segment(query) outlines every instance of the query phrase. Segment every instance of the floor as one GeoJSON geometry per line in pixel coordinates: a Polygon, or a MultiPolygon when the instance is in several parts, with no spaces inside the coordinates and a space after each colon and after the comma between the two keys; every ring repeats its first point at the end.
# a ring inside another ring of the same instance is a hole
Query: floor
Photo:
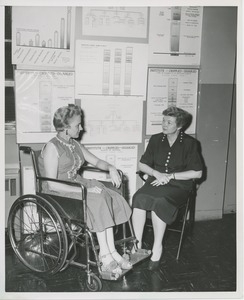
{"type": "MultiPolygon", "coordinates": [[[[102,280],[103,287],[101,292],[189,292],[196,291],[200,292],[229,291],[236,291],[236,214],[226,214],[221,220],[201,221],[195,222],[193,229],[187,231],[180,257],[178,263],[175,259],[177,249],[178,233],[168,232],[164,245],[164,254],[161,261],[161,266],[158,271],[152,272],[147,270],[148,259],[134,266],[133,270],[129,271],[124,278],[117,281],[112,281],[102,280]]],[[[48,277],[44,277],[38,274],[35,274],[24,267],[15,256],[10,245],[7,240],[6,247],[6,292],[88,292],[85,282],[86,278],[86,273],[79,268],[71,266],[64,271],[48,277]]],[[[144,248],[150,249],[152,242],[153,234],[151,226],[147,226],[145,232],[145,241],[144,248]]]]}

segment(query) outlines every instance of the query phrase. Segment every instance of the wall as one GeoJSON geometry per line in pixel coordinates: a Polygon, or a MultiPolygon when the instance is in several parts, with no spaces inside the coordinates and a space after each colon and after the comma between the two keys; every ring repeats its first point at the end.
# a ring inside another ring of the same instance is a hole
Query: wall
{"type": "Polygon", "coordinates": [[[224,202],[224,213],[236,212],[236,121],[236,106],[235,95],[234,95],[232,112],[231,119],[230,133],[229,142],[229,147],[227,160],[226,181],[225,187],[224,202]]]}
{"type": "MultiPolygon", "coordinates": [[[[233,7],[204,7],[203,20],[201,58],[200,87],[199,85],[200,95],[197,131],[197,137],[200,141],[202,146],[202,152],[207,168],[207,176],[206,181],[201,184],[198,193],[196,205],[196,219],[217,218],[221,218],[223,213],[226,172],[227,167],[234,169],[234,158],[228,162],[232,164],[227,165],[227,160],[229,137],[229,130],[231,118],[231,113],[233,90],[235,60],[236,42],[236,26],[237,10],[233,7]]],[[[229,203],[234,209],[235,205],[235,193],[229,189],[226,193],[229,203]]],[[[228,186],[235,186],[235,178],[229,178],[228,186]]]]}
{"type": "MultiPolygon", "coordinates": [[[[199,80],[199,98],[198,107],[197,130],[196,135],[202,146],[202,152],[205,162],[207,171],[206,175],[206,179],[199,187],[196,204],[196,219],[199,220],[213,218],[222,218],[224,205],[226,213],[235,209],[235,179],[231,174],[235,173],[235,127],[235,114],[233,109],[231,114],[232,101],[233,95],[233,85],[235,58],[237,12],[235,7],[204,7],[203,16],[201,62],[199,80]],[[229,148],[229,130],[231,123],[231,143],[229,148]]],[[[13,148],[17,149],[15,142],[11,139],[6,138],[6,162],[17,160],[15,156],[8,149],[13,148]]],[[[144,122],[143,127],[142,143],[138,145],[138,160],[144,151],[144,138],[148,138],[145,133],[146,109],[146,103],[144,103],[143,118],[144,122]]],[[[142,183],[138,177],[137,182],[137,187],[140,187],[142,183]]],[[[40,145],[34,145],[34,148],[40,148],[40,145]]]]}

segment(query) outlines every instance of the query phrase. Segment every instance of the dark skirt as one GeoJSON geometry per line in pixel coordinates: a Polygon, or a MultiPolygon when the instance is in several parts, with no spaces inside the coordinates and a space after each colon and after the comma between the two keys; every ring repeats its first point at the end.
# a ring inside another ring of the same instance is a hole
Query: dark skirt
{"type": "Polygon", "coordinates": [[[148,211],[154,211],[159,218],[166,223],[170,225],[175,221],[179,207],[186,203],[189,193],[190,192],[181,188],[175,184],[169,183],[165,185],[155,186],[151,186],[150,182],[146,182],[134,195],[132,204],[133,208],[136,208],[148,211]]]}

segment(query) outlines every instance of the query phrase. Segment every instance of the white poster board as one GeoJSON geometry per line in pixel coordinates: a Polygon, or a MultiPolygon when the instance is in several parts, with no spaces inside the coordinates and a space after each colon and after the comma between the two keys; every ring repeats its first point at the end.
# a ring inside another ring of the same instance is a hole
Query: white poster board
{"type": "Polygon", "coordinates": [[[17,143],[44,143],[50,140],[56,133],[55,129],[52,123],[54,112],[60,107],[74,103],[74,72],[37,71],[23,70],[15,70],[16,88],[16,119],[17,139],[17,143]]]}
{"type": "Polygon", "coordinates": [[[200,65],[200,58],[202,23],[203,7],[193,6],[163,6],[161,7],[150,7],[150,14],[149,37],[149,64],[174,65],[200,65]]]}
{"type": "Polygon", "coordinates": [[[162,112],[169,106],[176,106],[189,112],[192,116],[192,123],[186,132],[189,134],[194,134],[196,129],[197,98],[198,92],[198,69],[179,69],[157,68],[149,68],[148,87],[147,112],[146,134],[150,135],[158,133],[162,131],[162,112]]]}
{"type": "Polygon", "coordinates": [[[81,99],[83,95],[101,95],[127,97],[145,100],[146,96],[147,69],[148,45],[143,44],[123,43],[99,41],[76,40],[76,58],[75,71],[76,75],[75,84],[75,96],[77,99],[81,99]]]}
{"type": "Polygon", "coordinates": [[[143,38],[147,38],[148,14],[148,7],[134,7],[114,6],[106,7],[108,6],[98,7],[88,7],[84,6],[82,9],[82,34],[85,36],[99,36],[114,37],[143,38]]]}
{"type": "Polygon", "coordinates": [[[103,96],[99,97],[83,96],[81,103],[81,107],[84,112],[85,128],[85,132],[82,138],[82,143],[90,144],[113,143],[140,143],[142,139],[142,125],[143,105],[143,101],[138,100],[124,99],[122,101],[116,98],[103,96]]]}
{"type": "Polygon", "coordinates": [[[75,24],[75,7],[57,7],[19,6],[14,6],[12,9],[12,62],[13,64],[51,67],[70,67],[74,65],[74,46],[75,24]]]}

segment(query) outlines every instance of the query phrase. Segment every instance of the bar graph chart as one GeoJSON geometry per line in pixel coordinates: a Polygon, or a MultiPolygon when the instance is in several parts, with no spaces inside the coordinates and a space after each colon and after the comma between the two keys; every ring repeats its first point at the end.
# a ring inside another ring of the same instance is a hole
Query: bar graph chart
{"type": "Polygon", "coordinates": [[[54,7],[37,6],[27,7],[13,7],[12,40],[12,62],[15,64],[19,64],[41,66],[55,66],[59,67],[68,66],[72,66],[74,61],[74,40],[75,18],[75,7],[66,6],[54,7]]]}
{"type": "Polygon", "coordinates": [[[19,46],[39,47],[46,48],[44,47],[51,48],[70,49],[71,24],[71,9],[69,6],[67,9],[67,14],[66,18],[61,18],[60,21],[60,28],[56,30],[52,33],[50,38],[48,40],[42,39],[42,36],[38,33],[33,32],[33,37],[29,37],[27,41],[27,39],[26,30],[18,31],[16,33],[16,45],[19,46]]]}

